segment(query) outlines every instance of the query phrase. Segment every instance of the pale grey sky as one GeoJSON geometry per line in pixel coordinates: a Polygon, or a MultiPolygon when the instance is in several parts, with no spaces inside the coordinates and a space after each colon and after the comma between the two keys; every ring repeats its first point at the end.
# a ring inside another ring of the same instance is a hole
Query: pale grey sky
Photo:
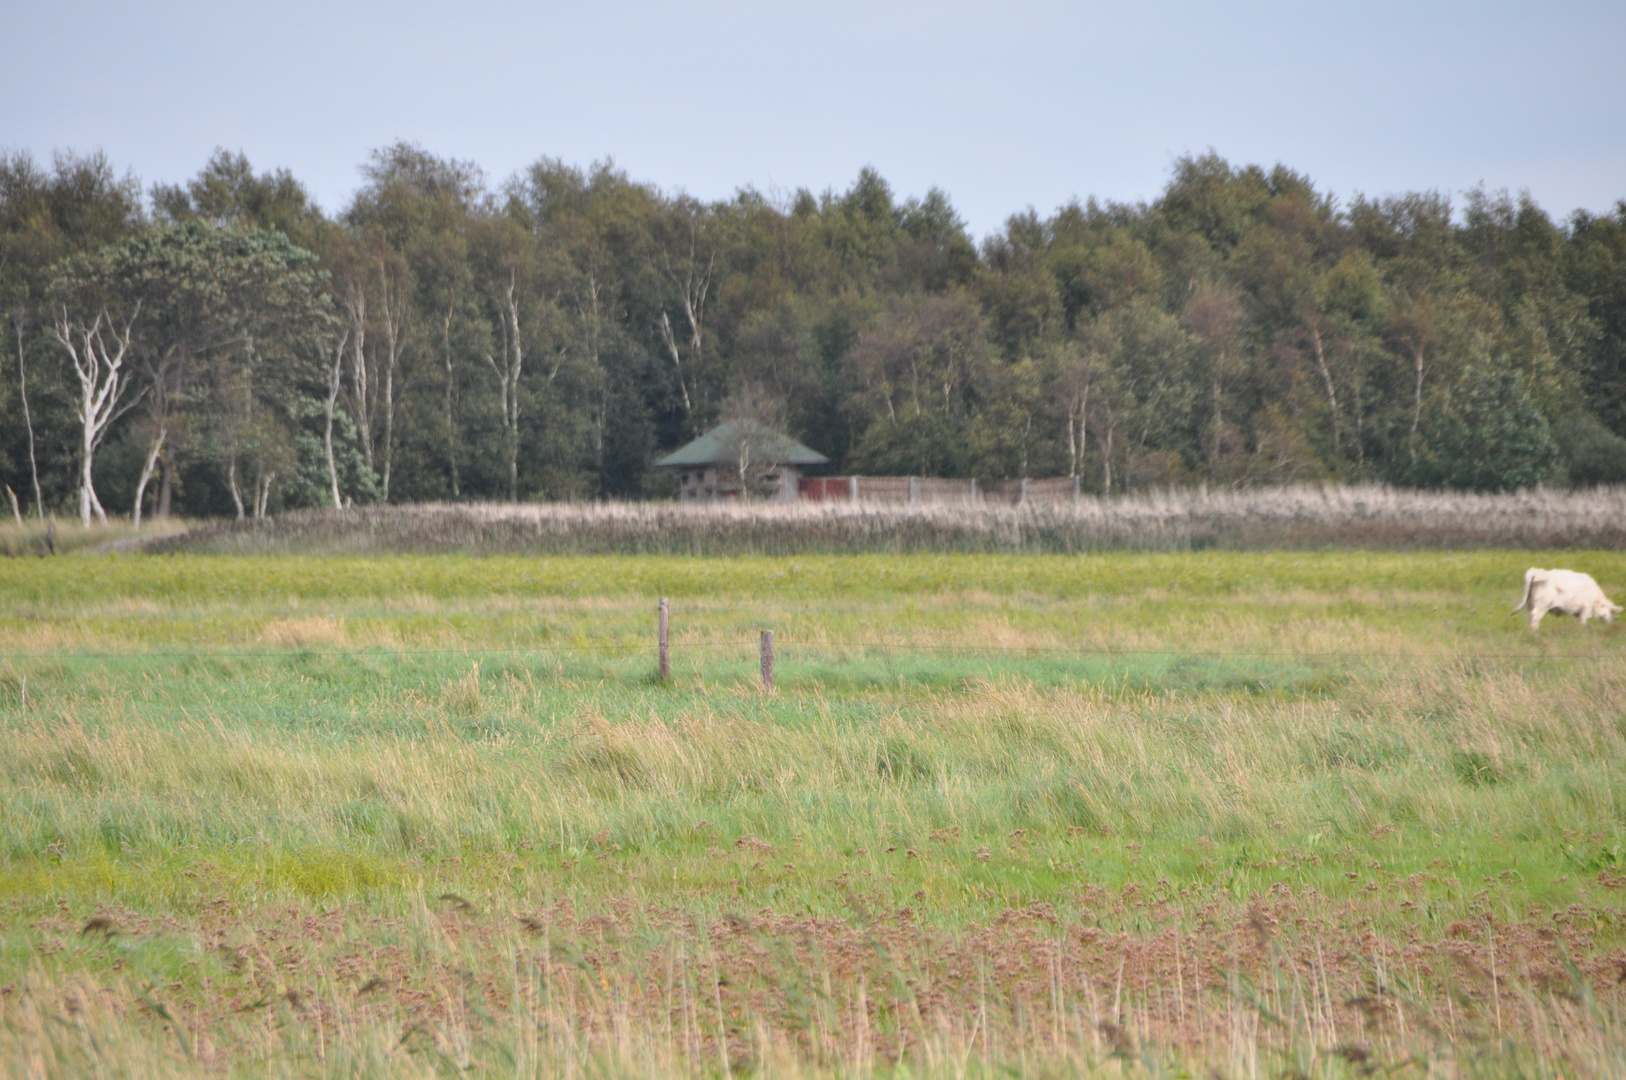
{"type": "Polygon", "coordinates": [[[1526,188],[1551,212],[1605,211],[1626,195],[1626,2],[1320,2],[968,3],[891,0],[764,3],[362,3],[96,2],[92,0],[0,0],[0,147],[49,156],[55,148],[101,149],[148,184],[193,176],[217,145],[245,152],[257,168],[289,167],[330,211],[347,202],[368,150],[402,138],[482,166],[495,183],[542,155],[580,164],[611,156],[635,178],[714,199],[747,184],[766,191],[842,189],[869,163],[904,196],[941,186],[980,237],[1029,204],[1045,214],[1074,196],[1134,201],[1156,197],[1176,156],[1214,149],[1235,162],[1287,163],[1339,197],[1419,189],[1526,188]]]}

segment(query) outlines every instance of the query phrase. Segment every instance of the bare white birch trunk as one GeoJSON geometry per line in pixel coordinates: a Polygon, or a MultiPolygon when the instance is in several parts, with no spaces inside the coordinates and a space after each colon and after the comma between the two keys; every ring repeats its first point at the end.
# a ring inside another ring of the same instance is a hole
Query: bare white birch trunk
{"type": "Polygon", "coordinates": [[[1114,478],[1112,462],[1114,446],[1116,423],[1116,416],[1108,419],[1104,444],[1104,494],[1110,494],[1113,488],[1114,478]]]}
{"type": "Polygon", "coordinates": [[[375,472],[371,422],[372,402],[369,374],[365,351],[367,300],[364,288],[353,285],[347,290],[345,305],[351,325],[351,371],[353,412],[368,469],[375,472]]]}
{"type": "Polygon", "coordinates": [[[1335,454],[1341,457],[1341,432],[1339,408],[1334,383],[1325,358],[1322,339],[1318,327],[1312,326],[1311,330],[1313,346],[1318,366],[1330,404],[1334,450],[1335,454]]]}
{"type": "Polygon", "coordinates": [[[27,392],[26,375],[25,309],[19,306],[13,315],[18,344],[20,394],[25,423],[28,445],[31,476],[36,513],[40,521],[44,521],[42,498],[39,481],[35,445],[35,438],[27,392]]]}
{"type": "Polygon", "coordinates": [[[1083,459],[1087,446],[1087,421],[1090,385],[1086,382],[1080,391],[1070,401],[1067,421],[1070,470],[1070,476],[1076,479],[1082,476],[1083,459]]]}
{"type": "Polygon", "coordinates": [[[167,439],[167,426],[161,426],[150,448],[136,487],[133,511],[133,525],[138,530],[141,523],[145,490],[153,475],[158,458],[167,439]]]}
{"type": "Polygon", "coordinates": [[[135,314],[126,322],[121,333],[104,308],[88,328],[81,320],[72,320],[64,307],[53,328],[52,335],[68,351],[79,385],[76,412],[81,425],[79,510],[82,524],[88,527],[93,513],[98,520],[106,521],[106,513],[93,489],[93,457],[110,425],[122,413],[121,400],[127,388],[123,367],[130,341],[135,314]],[[110,347],[104,336],[104,322],[112,343],[110,347]]]}
{"type": "MultiPolygon", "coordinates": [[[[178,392],[181,386],[188,356],[187,344],[182,343],[177,349],[159,354],[155,362],[151,357],[143,364],[147,375],[146,399],[156,435],[150,447],[136,485],[132,517],[134,526],[139,529],[143,515],[145,492],[154,475],[167,444],[169,432],[170,396],[172,376],[178,392]]],[[[166,510],[161,501],[160,511],[166,510]]]]}
{"type": "Polygon", "coordinates": [[[499,380],[499,400],[505,436],[509,479],[509,501],[517,501],[517,461],[519,405],[518,387],[525,357],[518,318],[516,290],[518,280],[512,271],[504,293],[504,309],[501,314],[503,361],[501,366],[490,356],[485,357],[499,380]]]}
{"type": "Polygon", "coordinates": [[[242,520],[246,517],[245,508],[238,482],[237,472],[238,456],[235,432],[233,433],[228,454],[228,480],[229,490],[234,502],[237,520],[242,520]]]}
{"type": "Polygon", "coordinates": [[[601,321],[599,302],[599,290],[595,274],[590,270],[587,276],[590,310],[589,337],[589,360],[597,378],[597,400],[594,419],[595,427],[595,467],[601,492],[603,482],[604,443],[608,406],[608,384],[601,367],[599,340],[601,321]]]}
{"type": "Polygon", "coordinates": [[[1420,421],[1421,401],[1425,370],[1425,361],[1424,347],[1420,341],[1413,350],[1415,378],[1414,385],[1414,406],[1408,440],[1408,449],[1411,463],[1415,466],[1417,459],[1416,442],[1420,421]]]}
{"type": "MultiPolygon", "coordinates": [[[[689,366],[691,373],[698,374],[703,361],[703,328],[705,308],[715,261],[715,251],[710,255],[703,270],[697,262],[697,234],[691,221],[688,252],[681,271],[672,265],[670,255],[666,255],[663,271],[676,288],[689,331],[689,366]]],[[[677,337],[667,312],[663,310],[657,324],[675,367],[686,414],[693,424],[693,404],[683,371],[683,362],[677,337]]]]}
{"type": "Polygon", "coordinates": [[[681,353],[672,328],[668,314],[662,311],[657,325],[661,333],[662,339],[674,364],[686,416],[692,416],[693,407],[684,374],[681,353]]]}
{"type": "Polygon", "coordinates": [[[443,319],[443,358],[446,374],[445,397],[445,413],[448,455],[453,499],[460,497],[457,457],[457,433],[455,409],[455,373],[449,338],[449,330],[454,307],[449,303],[443,319]]]}
{"type": "Polygon", "coordinates": [[[328,394],[326,402],[324,444],[329,475],[331,496],[336,510],[343,508],[338,479],[333,444],[333,429],[336,404],[342,381],[342,365],[349,333],[347,328],[341,334],[335,349],[333,362],[328,371],[328,394]]]}
{"type": "Polygon", "coordinates": [[[1076,398],[1069,403],[1066,421],[1069,456],[1069,475],[1074,477],[1078,476],[1078,452],[1075,423],[1076,419],[1076,398]]]}
{"type": "Polygon", "coordinates": [[[387,504],[389,496],[393,448],[393,378],[401,355],[406,313],[404,303],[397,288],[393,287],[387,267],[381,258],[379,267],[381,286],[380,296],[383,307],[384,328],[386,337],[386,362],[384,374],[384,414],[383,461],[381,484],[381,500],[387,504]]]}
{"type": "Polygon", "coordinates": [[[256,519],[262,519],[266,516],[269,500],[269,496],[277,473],[273,470],[261,474],[257,480],[255,492],[254,515],[256,519]]]}

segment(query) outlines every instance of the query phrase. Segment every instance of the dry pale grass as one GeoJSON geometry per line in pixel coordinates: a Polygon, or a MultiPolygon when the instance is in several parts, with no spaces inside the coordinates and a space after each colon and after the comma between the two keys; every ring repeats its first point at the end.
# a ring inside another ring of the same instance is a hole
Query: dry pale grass
{"type": "Polygon", "coordinates": [[[292,648],[319,645],[343,647],[351,643],[351,639],[342,620],[331,616],[272,619],[261,629],[260,642],[274,648],[292,648]]]}
{"type": "Polygon", "coordinates": [[[147,550],[242,552],[311,551],[346,553],[393,551],[711,554],[888,551],[1084,551],[1110,549],[1179,550],[1212,547],[1255,549],[1342,547],[1403,548],[1511,547],[1516,548],[1619,547],[1626,542],[1626,488],[1478,494],[1407,491],[1377,486],[1300,486],[1234,491],[1167,491],[1024,505],[833,503],[694,505],[651,503],[512,505],[431,504],[297,512],[266,520],[220,523],[144,544],[147,550]]]}
{"type": "Polygon", "coordinates": [[[8,518],[0,521],[0,556],[46,556],[92,550],[113,550],[135,546],[157,538],[184,533],[191,524],[180,519],[148,519],[138,531],[125,519],[114,517],[104,522],[93,522],[89,527],[81,526],[76,520],[49,518],[44,522],[25,517],[20,525],[8,518]]]}
{"type": "Polygon", "coordinates": [[[45,622],[12,622],[0,623],[0,650],[9,653],[32,654],[59,654],[101,643],[106,636],[74,619],[45,622]]]}

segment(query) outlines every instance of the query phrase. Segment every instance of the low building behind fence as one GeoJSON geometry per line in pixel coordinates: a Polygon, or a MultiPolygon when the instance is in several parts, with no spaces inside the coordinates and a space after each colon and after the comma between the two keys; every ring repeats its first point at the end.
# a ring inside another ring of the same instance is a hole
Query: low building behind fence
{"type": "Polygon", "coordinates": [[[1059,502],[1077,500],[1080,490],[1078,477],[1000,480],[992,484],[980,484],[976,479],[953,479],[922,477],[884,477],[847,476],[839,477],[803,478],[798,482],[798,497],[805,501],[867,502],[897,504],[984,503],[1007,505],[1020,505],[1031,502],[1059,502]]]}

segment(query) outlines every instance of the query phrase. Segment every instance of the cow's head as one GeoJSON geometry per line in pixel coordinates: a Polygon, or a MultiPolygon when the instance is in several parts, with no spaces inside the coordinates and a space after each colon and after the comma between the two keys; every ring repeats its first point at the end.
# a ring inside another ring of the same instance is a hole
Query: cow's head
{"type": "Polygon", "coordinates": [[[1600,618],[1607,623],[1612,623],[1614,617],[1625,609],[1601,597],[1594,605],[1594,617],[1600,618]]]}

